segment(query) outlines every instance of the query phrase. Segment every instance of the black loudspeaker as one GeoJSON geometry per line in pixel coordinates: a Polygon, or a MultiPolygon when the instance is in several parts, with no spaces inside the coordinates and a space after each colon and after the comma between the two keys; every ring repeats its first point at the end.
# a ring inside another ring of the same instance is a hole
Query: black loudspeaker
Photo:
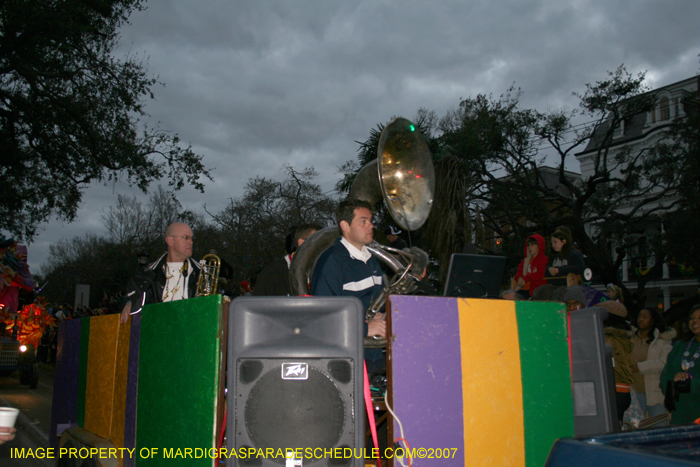
{"type": "Polygon", "coordinates": [[[235,455],[227,455],[227,466],[363,466],[364,430],[363,385],[363,330],[364,310],[360,301],[352,297],[241,297],[234,300],[229,307],[228,357],[227,368],[228,395],[227,447],[236,451],[235,455]],[[285,458],[293,453],[294,460],[285,458]]]}
{"type": "Polygon", "coordinates": [[[569,312],[570,324],[572,371],[572,385],[574,408],[574,429],[576,437],[585,437],[607,433],[616,432],[620,429],[617,417],[612,349],[604,340],[603,322],[607,317],[608,312],[599,306],[569,312]]]}

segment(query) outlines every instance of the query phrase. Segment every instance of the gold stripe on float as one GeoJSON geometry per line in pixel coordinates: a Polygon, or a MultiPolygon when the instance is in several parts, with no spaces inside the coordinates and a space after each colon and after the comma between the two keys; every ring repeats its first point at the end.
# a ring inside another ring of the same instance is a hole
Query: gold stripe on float
{"type": "Polygon", "coordinates": [[[106,439],[112,439],[112,430],[114,395],[117,341],[119,334],[119,317],[115,314],[85,318],[81,319],[90,319],[90,328],[85,405],[85,419],[84,428],[106,439]]]}
{"type": "Polygon", "coordinates": [[[486,299],[459,299],[459,316],[462,374],[465,466],[525,466],[523,403],[519,341],[514,301],[486,299]]]}

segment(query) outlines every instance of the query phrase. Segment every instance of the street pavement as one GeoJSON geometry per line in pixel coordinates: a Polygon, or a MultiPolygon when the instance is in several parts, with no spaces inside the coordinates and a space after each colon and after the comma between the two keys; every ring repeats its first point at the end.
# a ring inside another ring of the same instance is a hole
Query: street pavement
{"type": "Polygon", "coordinates": [[[0,467],[52,467],[56,465],[56,459],[27,458],[21,459],[13,458],[14,449],[31,449],[33,453],[41,453],[50,447],[48,434],[50,429],[53,392],[54,372],[53,365],[41,364],[41,374],[37,389],[30,389],[26,386],[19,383],[19,377],[17,372],[7,377],[0,377],[0,406],[7,407],[14,407],[21,410],[15,426],[17,433],[14,440],[0,445],[0,467]]]}

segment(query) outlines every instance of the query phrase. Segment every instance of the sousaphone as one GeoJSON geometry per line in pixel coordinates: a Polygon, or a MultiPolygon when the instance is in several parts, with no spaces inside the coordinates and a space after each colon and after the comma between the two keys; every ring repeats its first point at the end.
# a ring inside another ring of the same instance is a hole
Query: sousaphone
{"type": "MultiPolygon", "coordinates": [[[[424,137],[409,120],[400,117],[391,121],[382,131],[377,150],[377,159],[365,165],[357,175],[350,190],[349,199],[363,199],[374,206],[382,198],[394,220],[401,228],[411,231],[418,229],[425,223],[432,207],[435,189],[435,174],[431,155],[424,137]]],[[[290,283],[293,295],[307,295],[316,261],[324,250],[328,248],[340,234],[337,225],[320,230],[308,238],[297,250],[290,267],[290,283]]],[[[396,272],[392,283],[386,286],[381,297],[377,297],[368,311],[368,318],[372,317],[383,304],[386,293],[410,293],[412,281],[409,272],[413,259],[408,253],[373,242],[366,246],[370,252],[396,272]]]]}

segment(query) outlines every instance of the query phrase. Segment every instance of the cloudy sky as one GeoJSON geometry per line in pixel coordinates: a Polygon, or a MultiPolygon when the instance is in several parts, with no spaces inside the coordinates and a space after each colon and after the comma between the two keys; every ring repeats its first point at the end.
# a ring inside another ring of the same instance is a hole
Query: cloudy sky
{"type": "MultiPolygon", "coordinates": [[[[422,106],[442,116],[462,99],[482,93],[498,96],[513,83],[523,90],[522,106],[543,111],[578,105],[571,92],[584,92],[585,84],[603,79],[623,62],[632,74],[645,71],[650,87],[663,86],[698,74],[700,47],[700,0],[489,0],[429,1],[395,0],[296,1],[171,0],[148,2],[146,11],[135,13],[122,31],[121,46],[115,55],[135,54],[148,60],[150,73],[166,85],[154,88],[156,99],[147,103],[151,124],[180,135],[183,141],[191,144],[215,176],[202,195],[188,188],[177,194],[183,206],[203,213],[203,204],[213,213],[223,208],[230,197],[240,196],[248,179],[257,175],[281,180],[283,163],[299,169],[312,166],[321,174],[317,181],[326,192],[338,181],[337,166],[356,157],[357,141],[366,140],[370,129],[398,114],[411,119],[422,106]]],[[[29,264],[34,273],[48,260],[48,244],[88,232],[104,233],[100,212],[115,203],[117,195],[137,193],[123,183],[89,187],[77,220],[70,224],[52,221],[29,247],[29,264]]]]}

